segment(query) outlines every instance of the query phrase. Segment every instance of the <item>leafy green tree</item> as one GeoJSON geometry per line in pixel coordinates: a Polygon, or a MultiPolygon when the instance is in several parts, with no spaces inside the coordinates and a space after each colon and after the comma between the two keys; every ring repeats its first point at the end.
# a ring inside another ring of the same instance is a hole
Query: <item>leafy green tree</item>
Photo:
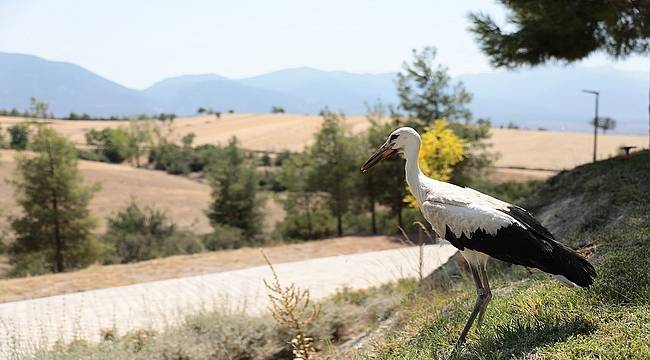
{"type": "Polygon", "coordinates": [[[19,123],[7,128],[10,136],[10,148],[18,150],[23,150],[27,149],[29,142],[30,130],[28,125],[23,123],[19,123]]]}
{"type": "MultiPolygon", "coordinates": [[[[131,120],[129,123],[128,133],[129,139],[128,140],[129,149],[125,156],[139,168],[141,165],[140,160],[145,154],[147,147],[151,145],[155,126],[151,120],[131,120]]],[[[112,136],[116,136],[114,132],[112,136]]]]}
{"type": "Polygon", "coordinates": [[[280,182],[287,190],[287,198],[284,205],[288,217],[294,214],[300,214],[304,217],[304,221],[294,221],[299,228],[293,231],[293,238],[301,237],[305,239],[314,239],[314,217],[313,213],[317,206],[318,194],[312,191],[310,181],[313,177],[314,169],[310,158],[307,153],[299,153],[291,156],[282,162],[282,166],[279,172],[279,178],[280,182]]]}
{"type": "Polygon", "coordinates": [[[92,129],[86,133],[86,140],[87,144],[95,147],[97,152],[105,157],[108,162],[115,163],[121,163],[133,157],[133,146],[129,130],[121,126],[116,128],[106,128],[102,130],[98,130],[92,129]]]}
{"type": "Polygon", "coordinates": [[[552,61],[572,62],[580,60],[598,51],[606,53],[615,58],[624,58],[632,54],[650,54],[650,4],[644,0],[613,1],[603,0],[578,0],[574,1],[548,0],[499,0],[508,9],[507,26],[499,26],[490,15],[482,13],[474,13],[470,15],[471,26],[470,30],[475,34],[483,52],[487,54],[494,66],[509,68],[524,65],[537,65],[552,61]]]}
{"type": "Polygon", "coordinates": [[[469,121],[472,115],[467,106],[472,101],[472,95],[466,91],[462,83],[452,83],[447,68],[435,62],[436,52],[435,47],[426,47],[421,51],[413,50],[413,60],[403,63],[403,70],[397,76],[397,87],[401,108],[414,117],[411,125],[420,131],[434,121],[440,119],[445,119],[452,122],[469,121]]]}
{"type": "Polygon", "coordinates": [[[28,259],[35,254],[44,261],[49,270],[59,272],[88,265],[96,260],[99,251],[92,233],[97,223],[95,218],[91,216],[88,207],[90,201],[98,186],[86,186],[80,173],[77,168],[76,150],[73,144],[51,129],[43,127],[38,130],[32,146],[36,153],[34,157],[21,156],[17,157],[16,177],[13,181],[16,191],[16,201],[22,207],[23,215],[13,219],[11,223],[16,239],[11,248],[11,262],[17,266],[24,265],[23,260],[28,259]]]}
{"type": "Polygon", "coordinates": [[[393,118],[399,123],[414,127],[421,133],[436,120],[443,119],[448,121],[455,134],[465,140],[467,148],[465,159],[455,167],[452,182],[462,185],[469,185],[473,180],[483,176],[487,173],[495,158],[489,151],[490,145],[487,141],[490,136],[489,131],[490,125],[489,121],[481,120],[472,124],[472,115],[467,107],[473,96],[466,91],[462,83],[452,83],[445,67],[435,63],[436,48],[428,47],[419,52],[414,50],[412,62],[404,62],[402,72],[398,74],[397,88],[401,103],[400,107],[408,113],[406,117],[393,112],[393,118]]]}
{"type": "MultiPolygon", "coordinates": [[[[381,165],[370,170],[370,174],[366,174],[356,177],[355,191],[360,197],[360,201],[370,213],[370,229],[373,234],[378,233],[377,218],[377,204],[381,203],[388,204],[398,218],[399,225],[401,226],[401,208],[404,202],[400,201],[396,204],[390,204],[391,193],[396,197],[403,196],[404,191],[399,187],[395,187],[394,178],[403,179],[404,168],[396,162],[389,159],[381,165]]],[[[367,132],[355,140],[358,150],[358,157],[356,162],[360,165],[367,159],[370,154],[386,141],[387,135],[394,130],[396,124],[385,122],[386,108],[379,102],[368,109],[367,117],[371,125],[367,132]]]]}
{"type": "Polygon", "coordinates": [[[310,157],[313,164],[312,180],[310,185],[313,190],[329,194],[327,201],[333,216],[337,219],[337,236],[343,236],[343,216],[347,210],[353,198],[349,192],[354,186],[354,176],[359,174],[357,159],[351,138],[345,132],[340,116],[325,110],[323,117],[324,119],[321,129],[315,136],[315,142],[310,149],[310,157]]]}
{"type": "Polygon", "coordinates": [[[44,101],[40,101],[35,98],[36,97],[31,97],[30,100],[30,111],[31,116],[38,118],[45,118],[47,117],[48,103],[44,101]]]}
{"type": "Polygon", "coordinates": [[[245,159],[245,153],[238,147],[237,138],[232,138],[224,149],[221,158],[216,162],[210,165],[207,171],[207,175],[212,189],[212,196],[213,200],[207,212],[207,216],[215,227],[219,225],[227,225],[241,229],[247,238],[252,238],[261,232],[263,216],[262,207],[262,200],[258,195],[259,180],[258,175],[254,166],[249,160],[245,159]]]}

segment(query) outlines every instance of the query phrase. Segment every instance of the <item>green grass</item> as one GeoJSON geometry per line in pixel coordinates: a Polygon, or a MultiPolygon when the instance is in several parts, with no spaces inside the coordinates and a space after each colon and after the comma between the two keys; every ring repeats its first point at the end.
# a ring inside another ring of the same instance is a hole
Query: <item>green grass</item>
{"type": "MultiPolygon", "coordinates": [[[[541,186],[529,202],[540,209],[562,199],[576,198],[576,205],[607,204],[596,209],[577,209],[575,219],[566,218],[566,224],[576,228],[565,241],[570,244],[589,244],[594,253],[590,259],[596,266],[598,277],[590,289],[568,288],[538,272],[531,275],[523,268],[494,262],[490,264],[494,299],[489,305],[483,326],[473,328],[462,351],[453,357],[475,359],[543,358],[554,359],[650,359],[650,180],[650,152],[645,152],[628,161],[610,160],[588,165],[560,174],[541,186]]],[[[440,289],[419,295],[403,304],[399,311],[400,321],[369,354],[358,354],[363,359],[446,359],[452,354],[453,345],[469,315],[475,299],[474,283],[467,278],[449,290],[440,289]]]]}

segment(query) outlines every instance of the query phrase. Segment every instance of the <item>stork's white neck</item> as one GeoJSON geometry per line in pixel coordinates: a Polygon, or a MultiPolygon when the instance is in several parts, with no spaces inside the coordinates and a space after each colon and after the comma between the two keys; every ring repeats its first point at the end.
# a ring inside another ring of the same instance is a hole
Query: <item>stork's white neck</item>
{"type": "Polygon", "coordinates": [[[422,194],[422,188],[420,185],[422,175],[423,176],[418,163],[420,147],[420,140],[414,137],[413,141],[408,142],[404,148],[404,152],[406,159],[405,170],[407,183],[412,194],[418,201],[421,205],[424,194],[422,194]]]}

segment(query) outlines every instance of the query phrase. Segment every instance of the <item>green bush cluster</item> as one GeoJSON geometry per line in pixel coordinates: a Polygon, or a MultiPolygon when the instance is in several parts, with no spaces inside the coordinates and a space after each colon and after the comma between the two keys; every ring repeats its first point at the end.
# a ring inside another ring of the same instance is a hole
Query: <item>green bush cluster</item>
{"type": "Polygon", "coordinates": [[[152,148],[149,153],[149,163],[157,170],[165,171],[170,174],[181,174],[186,175],[190,173],[203,171],[207,166],[217,160],[221,153],[221,149],[216,146],[208,144],[192,148],[191,146],[181,146],[170,143],[164,143],[152,148]]]}
{"type": "Polygon", "coordinates": [[[9,143],[9,147],[13,149],[20,150],[26,150],[29,144],[30,130],[28,125],[23,123],[18,123],[8,128],[8,132],[10,137],[9,143]]]}
{"type": "Polygon", "coordinates": [[[126,263],[146,260],[173,255],[198,253],[204,251],[203,243],[199,237],[187,231],[181,230],[173,223],[163,211],[148,207],[142,208],[132,201],[127,207],[108,220],[108,232],[103,236],[103,241],[109,246],[103,258],[105,263],[126,263]]]}

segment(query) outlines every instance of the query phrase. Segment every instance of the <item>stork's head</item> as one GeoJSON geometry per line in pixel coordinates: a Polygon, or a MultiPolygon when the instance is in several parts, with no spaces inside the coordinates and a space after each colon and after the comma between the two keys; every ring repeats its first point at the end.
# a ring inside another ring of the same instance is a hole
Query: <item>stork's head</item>
{"type": "Polygon", "coordinates": [[[361,171],[365,172],[378,163],[396,153],[404,153],[407,148],[419,148],[420,141],[420,136],[413,128],[407,127],[401,127],[392,132],[384,144],[379,147],[361,167],[361,171]]]}

